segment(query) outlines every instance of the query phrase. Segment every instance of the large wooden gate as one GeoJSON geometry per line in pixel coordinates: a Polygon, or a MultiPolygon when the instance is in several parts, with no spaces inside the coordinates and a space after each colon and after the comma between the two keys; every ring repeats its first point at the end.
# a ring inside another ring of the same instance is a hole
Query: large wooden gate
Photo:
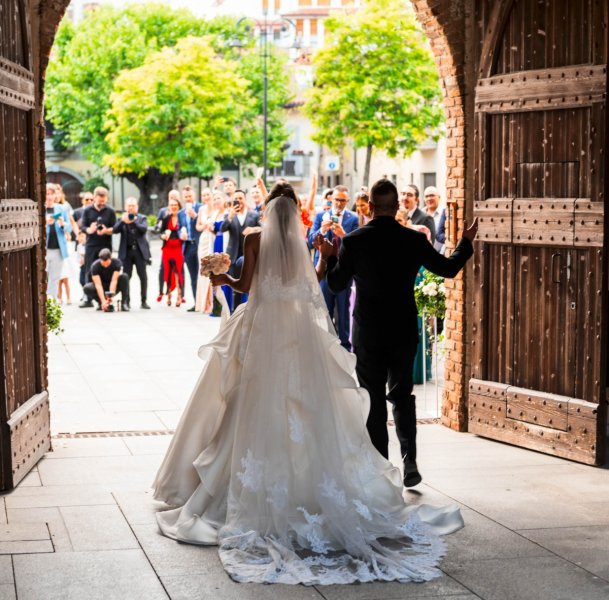
{"type": "Polygon", "coordinates": [[[28,0],[3,0],[0,6],[0,318],[0,490],[8,490],[15,486],[50,446],[49,417],[46,372],[46,337],[44,275],[44,257],[39,242],[43,237],[43,205],[40,201],[40,180],[38,174],[37,140],[34,133],[35,91],[28,11],[28,0]]]}
{"type": "Polygon", "coordinates": [[[605,207],[607,55],[608,2],[593,0],[567,0],[563,2],[528,0],[479,1],[477,19],[481,26],[475,106],[476,213],[481,226],[476,252],[472,371],[469,389],[469,430],[478,434],[592,464],[605,461],[606,405],[607,285],[605,251],[605,207]]]}

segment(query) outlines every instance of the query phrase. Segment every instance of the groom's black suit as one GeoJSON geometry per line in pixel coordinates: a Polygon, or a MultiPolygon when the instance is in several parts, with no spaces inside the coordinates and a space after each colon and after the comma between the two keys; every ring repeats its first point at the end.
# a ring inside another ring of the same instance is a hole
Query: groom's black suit
{"type": "Polygon", "coordinates": [[[470,240],[462,239],[451,256],[447,258],[436,252],[424,234],[402,226],[392,217],[375,217],[367,225],[343,237],[338,258],[330,257],[327,278],[330,289],[336,294],[346,287],[353,277],[356,285],[356,298],[354,312],[353,345],[357,360],[356,370],[360,384],[370,393],[371,405],[367,425],[372,442],[381,454],[388,458],[387,399],[393,404],[393,413],[402,456],[412,461],[416,461],[416,421],[415,398],[412,394],[413,384],[413,367],[418,341],[417,310],[414,295],[415,278],[421,266],[443,277],[455,277],[474,251],[470,240]]]}

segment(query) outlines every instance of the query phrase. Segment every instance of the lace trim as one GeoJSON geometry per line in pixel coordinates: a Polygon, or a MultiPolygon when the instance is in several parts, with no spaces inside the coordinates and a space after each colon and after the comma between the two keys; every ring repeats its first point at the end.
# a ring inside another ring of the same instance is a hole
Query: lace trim
{"type": "Polygon", "coordinates": [[[260,299],[266,302],[279,301],[296,301],[311,302],[318,308],[326,306],[318,284],[314,285],[306,279],[298,282],[288,284],[284,283],[278,275],[265,275],[258,285],[257,292],[260,299]]]}

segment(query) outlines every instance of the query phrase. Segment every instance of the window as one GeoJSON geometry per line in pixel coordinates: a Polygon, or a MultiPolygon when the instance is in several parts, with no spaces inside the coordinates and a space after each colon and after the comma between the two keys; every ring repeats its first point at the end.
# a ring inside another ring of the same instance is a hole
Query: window
{"type": "Polygon", "coordinates": [[[422,173],[421,178],[422,183],[422,187],[421,192],[423,192],[426,187],[432,186],[436,186],[436,174],[437,173],[434,172],[430,173],[422,173]]]}
{"type": "Polygon", "coordinates": [[[316,19],[311,19],[310,22],[310,32],[311,36],[316,36],[318,33],[318,20],[316,19]]]}

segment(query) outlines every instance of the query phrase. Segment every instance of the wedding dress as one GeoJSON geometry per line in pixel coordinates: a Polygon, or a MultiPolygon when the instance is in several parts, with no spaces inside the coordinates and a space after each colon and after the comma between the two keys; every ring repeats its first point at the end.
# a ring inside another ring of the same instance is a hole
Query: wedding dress
{"type": "Polygon", "coordinates": [[[301,231],[300,217],[293,199],[282,197],[271,202],[266,211],[257,265],[248,302],[238,308],[214,340],[198,351],[205,364],[156,479],[155,498],[176,507],[156,514],[163,535],[188,543],[218,545],[221,562],[231,578],[240,582],[327,584],[374,581],[426,581],[441,574],[437,566],[445,548],[440,535],[459,529],[463,524],[458,508],[409,507],[404,500],[400,471],[374,450],[365,426],[370,400],[355,378],[355,357],[341,346],[332,326],[301,231]]]}

